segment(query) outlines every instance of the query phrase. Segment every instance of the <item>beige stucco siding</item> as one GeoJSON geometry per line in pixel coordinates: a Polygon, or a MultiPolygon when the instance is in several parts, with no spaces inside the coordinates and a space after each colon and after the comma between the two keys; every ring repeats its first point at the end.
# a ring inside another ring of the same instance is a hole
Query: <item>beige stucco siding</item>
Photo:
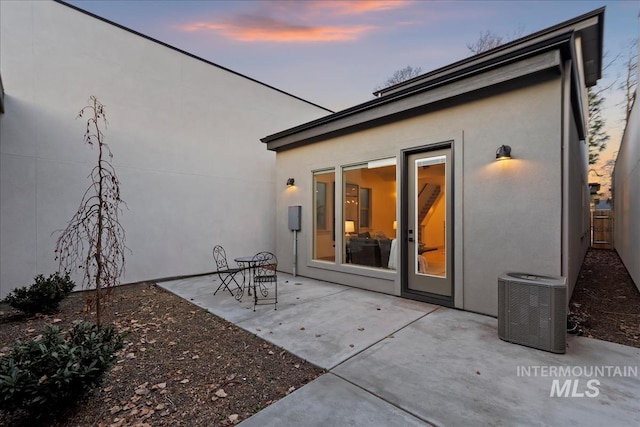
{"type": "Polygon", "coordinates": [[[465,130],[464,180],[463,184],[464,204],[462,211],[464,218],[464,309],[497,315],[497,277],[505,270],[557,275],[561,273],[561,114],[560,79],[554,79],[494,98],[485,99],[475,104],[477,111],[486,113],[488,120],[470,121],[465,130]],[[497,162],[492,155],[500,144],[509,144],[512,148],[513,160],[497,162]]]}
{"type": "Polygon", "coordinates": [[[567,140],[565,146],[565,163],[567,170],[565,176],[567,183],[565,190],[564,200],[566,208],[566,214],[564,218],[566,251],[564,251],[563,268],[563,275],[567,277],[568,295],[568,301],[573,292],[585,255],[590,243],[589,193],[586,170],[588,161],[587,147],[586,142],[579,139],[575,115],[570,107],[568,97],[565,97],[565,111],[568,116],[566,126],[567,140]]]}
{"type": "MultiPolygon", "coordinates": [[[[397,194],[400,195],[400,150],[451,140],[454,152],[454,212],[456,305],[464,309],[497,315],[497,276],[505,270],[553,274],[561,274],[561,184],[562,180],[561,79],[557,73],[551,72],[539,78],[535,85],[530,78],[524,86],[511,85],[510,90],[404,120],[278,153],[276,176],[277,187],[276,246],[282,269],[291,271],[292,233],[287,230],[286,213],[287,205],[303,205],[303,230],[299,233],[298,274],[399,295],[400,291],[399,273],[321,263],[311,260],[312,194],[312,171],[334,167],[336,171],[336,187],[341,188],[341,166],[393,156],[398,156],[398,179],[397,194]],[[495,162],[495,151],[502,143],[512,146],[514,161],[495,162]],[[284,184],[288,176],[296,178],[296,188],[286,189],[284,184]]],[[[336,223],[341,224],[341,211],[336,211],[336,223]]],[[[401,202],[398,198],[397,213],[401,202]]]]}
{"type": "Polygon", "coordinates": [[[129,206],[120,217],[127,233],[128,258],[125,282],[214,271],[211,249],[216,242],[224,245],[231,257],[274,249],[275,154],[264,149],[260,136],[328,114],[326,110],[90,16],[59,3],[48,1],[0,2],[0,7],[0,64],[5,92],[5,113],[0,116],[0,299],[15,287],[28,285],[36,274],[51,274],[56,268],[53,231],[63,228],[73,215],[89,182],[87,178],[95,162],[96,151],[83,145],[84,123],[74,117],[92,94],[106,105],[109,128],[103,129],[114,156],[113,162],[121,182],[122,196],[129,206]]]}
{"type": "Polygon", "coordinates": [[[615,216],[614,229],[614,240],[615,248],[635,283],[636,287],[640,290],[640,144],[640,105],[636,97],[624,134],[615,166],[613,183],[614,187],[614,212],[615,216]]]}

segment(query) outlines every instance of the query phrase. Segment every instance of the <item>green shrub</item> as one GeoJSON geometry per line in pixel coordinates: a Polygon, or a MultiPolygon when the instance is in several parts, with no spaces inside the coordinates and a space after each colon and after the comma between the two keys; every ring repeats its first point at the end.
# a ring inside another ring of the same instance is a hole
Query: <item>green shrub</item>
{"type": "Polygon", "coordinates": [[[10,413],[23,410],[36,418],[42,415],[56,414],[67,408],[99,384],[102,374],[115,362],[115,352],[122,347],[122,338],[112,326],[100,327],[87,322],[75,323],[74,328],[64,335],[58,327],[48,326],[40,339],[16,342],[8,355],[0,358],[0,409],[10,413]]]}
{"type": "Polygon", "coordinates": [[[46,279],[41,275],[35,276],[35,283],[28,287],[17,288],[6,297],[5,301],[13,307],[29,314],[42,313],[51,313],[57,311],[59,306],[60,301],[67,297],[75,285],[66,272],[63,278],[57,271],[46,279]]]}

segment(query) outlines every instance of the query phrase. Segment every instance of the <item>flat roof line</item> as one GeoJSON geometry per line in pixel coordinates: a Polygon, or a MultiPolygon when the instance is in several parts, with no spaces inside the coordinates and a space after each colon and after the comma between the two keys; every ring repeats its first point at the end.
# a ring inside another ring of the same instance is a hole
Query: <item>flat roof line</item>
{"type": "MultiPolygon", "coordinates": [[[[563,55],[574,55],[573,51],[567,52],[567,44],[574,36],[577,31],[582,31],[586,28],[577,28],[578,24],[590,21],[590,26],[597,25],[598,29],[596,33],[600,38],[594,43],[597,55],[601,55],[602,47],[602,29],[605,7],[595,10],[506,44],[500,47],[472,56],[378,92],[381,96],[346,109],[261,138],[262,142],[267,144],[268,149],[276,151],[292,147],[305,139],[309,144],[313,138],[319,138],[327,124],[374,109],[429,90],[440,85],[454,82],[474,74],[501,67],[507,63],[551,49],[559,49],[563,55]],[[319,129],[313,136],[302,137],[298,140],[275,144],[276,141],[314,129],[319,129]]],[[[598,67],[595,78],[600,78],[601,70],[601,56],[596,56],[598,67]]]]}
{"type": "MultiPolygon", "coordinates": [[[[431,76],[437,75],[449,70],[481,58],[499,53],[499,52],[545,35],[576,24],[587,19],[597,16],[606,11],[604,6],[584,14],[524,36],[475,55],[465,58],[437,69],[420,75],[413,78],[379,90],[372,93],[375,97],[384,96],[386,92],[390,92],[398,90],[404,86],[408,86],[418,81],[426,79],[431,76]]],[[[598,78],[601,78],[601,69],[598,78]]],[[[602,26],[605,22],[598,23],[602,26]]],[[[602,42],[600,44],[602,51],[602,42]]]]}

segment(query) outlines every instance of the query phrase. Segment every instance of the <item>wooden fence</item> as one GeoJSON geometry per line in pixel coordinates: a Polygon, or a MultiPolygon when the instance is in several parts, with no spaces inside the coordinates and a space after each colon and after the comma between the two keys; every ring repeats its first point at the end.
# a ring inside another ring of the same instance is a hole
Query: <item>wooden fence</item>
{"type": "Polygon", "coordinates": [[[591,245],[593,248],[604,249],[613,249],[613,232],[614,222],[613,211],[609,210],[596,210],[591,212],[591,245]]]}

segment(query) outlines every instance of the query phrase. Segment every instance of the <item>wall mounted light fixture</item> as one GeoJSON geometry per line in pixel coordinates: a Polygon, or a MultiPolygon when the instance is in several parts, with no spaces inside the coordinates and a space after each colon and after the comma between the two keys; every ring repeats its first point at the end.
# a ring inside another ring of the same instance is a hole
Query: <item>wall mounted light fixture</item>
{"type": "Polygon", "coordinates": [[[502,145],[497,149],[496,154],[496,160],[505,160],[510,159],[512,158],[511,153],[511,147],[508,145],[502,145]]]}
{"type": "Polygon", "coordinates": [[[289,187],[293,186],[295,182],[294,178],[288,178],[286,182],[287,187],[289,187]]]}

